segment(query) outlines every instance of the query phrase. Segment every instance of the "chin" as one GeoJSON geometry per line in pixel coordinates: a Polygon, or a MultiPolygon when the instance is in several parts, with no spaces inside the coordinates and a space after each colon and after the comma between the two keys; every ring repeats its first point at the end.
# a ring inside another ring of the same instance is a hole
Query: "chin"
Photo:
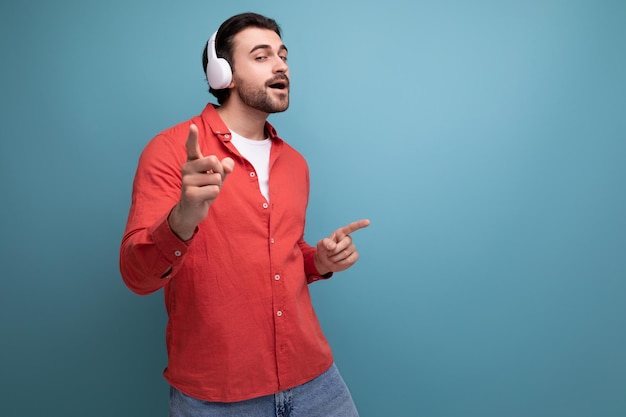
{"type": "Polygon", "coordinates": [[[276,113],[283,112],[287,110],[289,106],[289,99],[288,97],[284,100],[282,100],[275,102],[272,113],[276,113]]]}
{"type": "Polygon", "coordinates": [[[271,113],[280,113],[286,111],[288,109],[289,105],[287,104],[288,105],[280,106],[275,107],[271,113]]]}

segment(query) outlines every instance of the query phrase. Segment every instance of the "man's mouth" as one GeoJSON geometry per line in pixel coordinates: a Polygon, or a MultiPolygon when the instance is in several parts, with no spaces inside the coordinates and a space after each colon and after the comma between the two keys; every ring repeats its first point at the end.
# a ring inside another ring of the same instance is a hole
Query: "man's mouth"
{"type": "Polygon", "coordinates": [[[289,86],[289,80],[285,78],[282,78],[278,80],[273,80],[268,86],[270,87],[268,88],[283,90],[288,88],[289,86]]]}

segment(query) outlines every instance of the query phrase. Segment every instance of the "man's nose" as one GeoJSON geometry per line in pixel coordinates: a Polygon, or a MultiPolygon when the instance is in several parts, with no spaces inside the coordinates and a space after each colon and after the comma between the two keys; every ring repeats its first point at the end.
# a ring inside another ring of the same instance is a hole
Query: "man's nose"
{"type": "Polygon", "coordinates": [[[277,73],[284,73],[288,71],[288,66],[287,64],[281,57],[277,56],[276,59],[276,63],[274,67],[274,71],[277,73]]]}

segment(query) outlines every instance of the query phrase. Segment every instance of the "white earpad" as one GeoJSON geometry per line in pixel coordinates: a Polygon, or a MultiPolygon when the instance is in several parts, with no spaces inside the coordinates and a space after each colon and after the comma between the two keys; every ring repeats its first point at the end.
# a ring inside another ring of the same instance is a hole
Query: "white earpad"
{"type": "Polygon", "coordinates": [[[226,88],[231,83],[232,77],[232,71],[228,62],[223,58],[218,58],[216,54],[215,41],[217,33],[216,31],[207,42],[207,55],[208,59],[206,71],[207,79],[211,88],[218,90],[226,88]]]}

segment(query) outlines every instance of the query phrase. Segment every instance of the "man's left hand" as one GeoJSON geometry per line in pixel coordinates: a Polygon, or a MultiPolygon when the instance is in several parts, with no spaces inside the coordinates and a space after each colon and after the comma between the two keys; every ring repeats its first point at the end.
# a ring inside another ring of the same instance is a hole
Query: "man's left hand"
{"type": "Polygon", "coordinates": [[[351,233],[363,228],[369,226],[370,222],[367,218],[349,224],[336,230],[327,238],[320,240],[317,244],[317,251],[315,257],[315,265],[320,275],[324,275],[330,272],[337,272],[345,270],[352,266],[358,260],[359,256],[351,236],[351,233]]]}

